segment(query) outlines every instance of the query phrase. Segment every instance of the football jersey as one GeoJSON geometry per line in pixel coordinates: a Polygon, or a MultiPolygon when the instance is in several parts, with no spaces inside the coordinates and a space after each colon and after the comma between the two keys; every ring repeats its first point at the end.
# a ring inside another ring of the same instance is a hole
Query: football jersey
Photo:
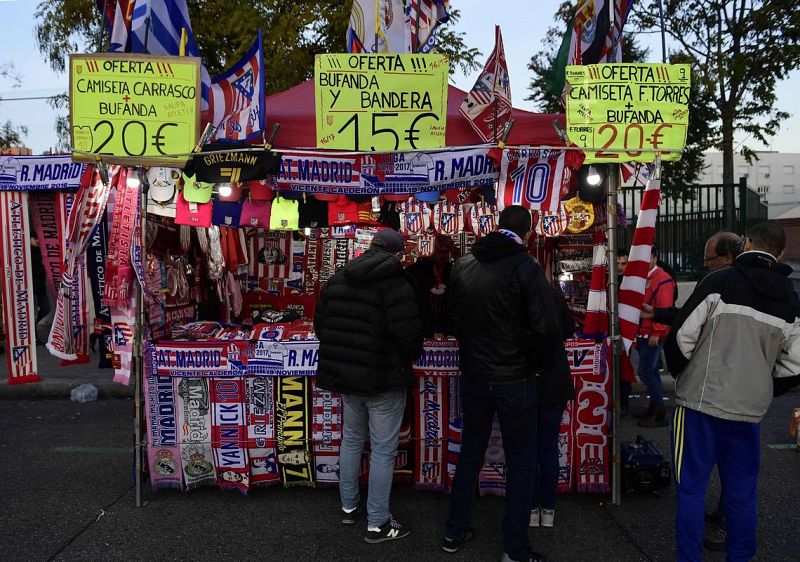
{"type": "Polygon", "coordinates": [[[504,150],[500,170],[497,197],[499,211],[510,205],[520,205],[527,208],[558,212],[562,189],[569,186],[573,174],[583,163],[584,157],[583,152],[546,149],[532,149],[524,148],[504,150]]]}
{"type": "Polygon", "coordinates": [[[442,200],[433,205],[432,216],[433,227],[435,231],[441,234],[449,235],[456,234],[464,230],[464,215],[462,207],[460,205],[447,200],[442,200]]]}
{"type": "Polygon", "coordinates": [[[479,237],[481,237],[495,230],[499,219],[499,214],[496,206],[485,202],[478,202],[473,205],[470,214],[470,221],[472,233],[479,237]]]}
{"type": "Polygon", "coordinates": [[[419,257],[431,257],[435,254],[436,235],[431,233],[423,233],[418,236],[417,245],[417,252],[419,257]]]}
{"type": "Polygon", "coordinates": [[[569,223],[569,216],[562,205],[557,212],[548,212],[546,211],[540,212],[538,224],[536,224],[535,231],[539,236],[556,237],[564,233],[569,223]]]}
{"type": "Polygon", "coordinates": [[[405,235],[414,235],[425,232],[429,228],[431,220],[431,209],[426,203],[418,201],[415,197],[411,197],[406,202],[399,205],[398,210],[400,214],[401,232],[405,235]]]}

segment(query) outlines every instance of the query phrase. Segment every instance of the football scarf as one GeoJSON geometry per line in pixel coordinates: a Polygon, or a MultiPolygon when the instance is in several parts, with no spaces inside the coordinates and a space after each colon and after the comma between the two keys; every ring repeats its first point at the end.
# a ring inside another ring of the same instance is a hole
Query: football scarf
{"type": "Polygon", "coordinates": [[[291,253],[290,270],[287,278],[284,282],[284,288],[299,291],[303,289],[303,282],[305,262],[305,247],[306,245],[304,240],[296,240],[292,238],[291,243],[291,253]]]}
{"type": "Polygon", "coordinates": [[[125,306],[129,304],[130,297],[133,293],[133,282],[134,272],[131,261],[131,249],[133,240],[136,236],[135,228],[139,202],[139,188],[128,186],[126,181],[127,173],[123,167],[119,173],[117,184],[117,196],[113,215],[110,242],[108,247],[106,277],[107,281],[104,288],[104,302],[111,306],[125,306]]]}
{"type": "Polygon", "coordinates": [[[606,303],[607,289],[607,266],[605,236],[602,231],[598,231],[594,236],[591,284],[587,304],[587,310],[584,322],[583,331],[586,336],[599,339],[604,338],[608,331],[608,316],[606,303]]]}
{"type": "Polygon", "coordinates": [[[339,480],[339,456],[342,437],[342,421],[343,407],[341,395],[319,388],[316,384],[316,376],[312,380],[313,410],[312,435],[316,481],[320,485],[335,485],[339,480]]]}
{"type": "Polygon", "coordinates": [[[3,234],[0,240],[0,270],[3,274],[0,282],[3,304],[3,324],[6,333],[5,342],[9,385],[41,381],[37,373],[37,358],[35,346],[35,314],[30,245],[31,226],[29,221],[28,204],[28,193],[4,191],[0,193],[0,230],[3,234]]]}
{"type": "Polygon", "coordinates": [[[453,481],[461,448],[463,425],[463,418],[461,402],[461,376],[451,376],[447,378],[448,392],[448,415],[447,438],[447,478],[446,483],[448,491],[452,489],[453,481]]]}
{"type": "Polygon", "coordinates": [[[247,443],[247,432],[245,412],[246,391],[244,379],[240,377],[231,378],[210,378],[212,443],[218,484],[221,489],[235,489],[247,495],[250,485],[250,476],[247,443]]]}
{"type": "Polygon", "coordinates": [[[400,215],[401,229],[401,233],[406,236],[417,235],[426,231],[430,226],[432,213],[430,208],[426,203],[419,201],[416,198],[412,197],[407,201],[398,205],[398,211],[400,215]]]}
{"type": "Polygon", "coordinates": [[[609,430],[611,383],[605,357],[606,345],[590,340],[568,340],[565,344],[571,371],[575,385],[575,402],[573,412],[573,430],[574,440],[573,459],[579,492],[608,492],[610,487],[609,430]]]}
{"type": "Polygon", "coordinates": [[[322,241],[319,235],[319,230],[314,229],[306,239],[303,287],[304,293],[317,295],[320,289],[320,273],[322,250],[322,241]]]}
{"type": "MultiPolygon", "coordinates": [[[[76,349],[74,318],[73,314],[78,310],[80,318],[87,317],[85,294],[85,271],[80,273],[78,264],[84,257],[94,227],[103,217],[111,186],[103,183],[98,174],[89,172],[85,176],[91,176],[88,182],[82,185],[75,197],[69,216],[64,258],[64,267],[55,309],[55,313],[47,347],[51,354],[63,359],[70,360],[77,360],[77,351],[86,351],[85,347],[81,350],[76,349]]],[[[84,333],[85,339],[88,342],[88,333],[84,333]]],[[[84,325],[84,332],[88,332],[88,327],[84,325]]]]}
{"type": "Polygon", "coordinates": [[[447,488],[447,467],[445,455],[446,442],[445,437],[447,421],[447,412],[446,401],[448,397],[447,378],[440,376],[431,376],[424,372],[418,372],[417,381],[418,385],[414,393],[415,431],[416,445],[415,449],[414,485],[415,489],[443,491],[447,488]]]}
{"type": "Polygon", "coordinates": [[[61,279],[61,272],[63,261],[63,245],[66,238],[66,228],[67,220],[66,199],[67,193],[63,191],[34,191],[29,193],[29,201],[35,230],[38,240],[46,275],[47,284],[50,290],[49,294],[53,297],[57,294],[61,279]]]}
{"type": "Polygon", "coordinates": [[[650,256],[655,233],[655,228],[660,198],[660,178],[655,178],[650,177],[644,190],[636,227],[633,236],[629,254],[629,258],[619,290],[619,318],[621,335],[626,353],[630,354],[630,349],[638,334],[641,309],[643,301],[647,277],[650,267],[650,256]]]}
{"type": "Polygon", "coordinates": [[[461,205],[445,200],[441,200],[433,205],[432,216],[432,222],[434,230],[439,234],[452,235],[457,234],[464,230],[464,213],[461,205]]]}
{"type": "Polygon", "coordinates": [[[135,294],[128,306],[110,306],[111,315],[112,349],[112,365],[115,371],[113,381],[127,386],[130,382],[135,324],[136,305],[137,299],[135,294]]]}
{"type": "Polygon", "coordinates": [[[185,378],[176,380],[178,404],[178,415],[181,461],[186,491],[199,487],[214,485],[216,478],[212,448],[211,421],[211,404],[208,384],[209,380],[204,378],[185,378]]]}
{"type": "Polygon", "coordinates": [[[101,301],[104,293],[105,279],[105,269],[107,246],[107,223],[104,217],[97,225],[92,233],[86,259],[91,284],[94,307],[93,333],[99,335],[99,368],[111,368],[113,364],[113,358],[110,349],[110,345],[112,338],[110,308],[101,301]]]}
{"type": "Polygon", "coordinates": [[[496,229],[499,219],[499,214],[496,206],[482,201],[474,204],[470,212],[470,229],[472,233],[478,237],[484,236],[496,229]]]}
{"type": "Polygon", "coordinates": [[[311,382],[307,377],[276,377],[276,428],[279,472],[284,487],[297,486],[307,486],[314,487],[314,462],[311,448],[312,404],[310,388],[311,382]]]}
{"type": "Polygon", "coordinates": [[[489,495],[504,497],[506,492],[506,471],[507,467],[505,457],[500,426],[497,416],[495,415],[493,419],[491,432],[486,451],[485,456],[484,464],[479,474],[479,493],[481,497],[489,495]]]}
{"type": "Polygon", "coordinates": [[[153,362],[153,347],[149,344],[145,344],[143,352],[144,366],[144,382],[145,406],[147,414],[147,453],[152,489],[182,489],[182,476],[181,453],[178,444],[178,411],[175,392],[174,380],[170,377],[162,377],[155,374],[153,362]]]}
{"type": "Polygon", "coordinates": [[[73,288],[73,297],[71,301],[71,312],[72,330],[76,359],[62,359],[59,365],[64,366],[76,364],[84,364],[90,362],[90,358],[88,354],[89,335],[94,327],[89,323],[87,273],[87,255],[85,254],[78,259],[77,266],[77,274],[73,288]]]}
{"type": "Polygon", "coordinates": [[[499,211],[511,205],[520,205],[527,208],[558,212],[562,189],[568,188],[573,172],[581,166],[584,158],[583,152],[545,149],[524,148],[504,150],[501,162],[497,196],[499,211]]]}
{"type": "Polygon", "coordinates": [[[243,143],[215,142],[203,146],[202,152],[194,156],[184,170],[185,175],[189,177],[194,176],[196,181],[215,183],[237,183],[247,181],[264,179],[279,172],[281,161],[280,154],[262,150],[252,150],[253,146],[243,143]],[[217,151],[228,151],[214,154],[206,154],[217,151]],[[242,150],[235,152],[229,152],[233,150],[242,150]]]}
{"type": "Polygon", "coordinates": [[[561,420],[559,428],[558,443],[558,449],[559,469],[557,483],[557,492],[562,493],[571,492],[573,489],[574,473],[573,464],[573,449],[575,436],[573,430],[573,416],[575,404],[573,400],[569,400],[566,404],[561,420]]]}
{"type": "Polygon", "coordinates": [[[251,476],[251,482],[254,487],[276,485],[280,483],[280,478],[278,472],[275,435],[274,396],[274,378],[261,376],[246,377],[247,409],[247,442],[251,476]]]}

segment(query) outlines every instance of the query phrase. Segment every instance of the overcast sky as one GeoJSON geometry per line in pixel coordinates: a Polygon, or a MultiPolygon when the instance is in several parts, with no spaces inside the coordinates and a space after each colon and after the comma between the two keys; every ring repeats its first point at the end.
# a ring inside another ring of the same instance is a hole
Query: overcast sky
{"type": "MultiPolygon", "coordinates": [[[[0,64],[12,62],[21,78],[21,84],[15,89],[10,81],[0,78],[0,96],[7,99],[0,101],[0,123],[9,119],[16,124],[24,124],[30,129],[25,143],[38,153],[55,144],[56,140],[54,125],[56,114],[44,99],[14,101],[9,98],[45,97],[66,91],[68,82],[67,76],[53,73],[37,50],[34,35],[34,13],[39,0],[0,0],[0,21],[7,22],[0,38],[0,64]]],[[[526,67],[531,55],[539,50],[547,29],[551,24],[559,0],[497,0],[493,2],[482,0],[451,0],[451,5],[460,9],[462,16],[458,30],[466,33],[466,44],[480,49],[485,60],[493,48],[495,23],[501,26],[511,79],[512,97],[515,106],[531,110],[535,109],[531,103],[523,100],[527,96],[531,73],[526,67]]],[[[785,122],[781,131],[768,149],[779,151],[800,153],[800,77],[800,72],[796,71],[785,81],[778,85],[778,107],[794,115],[785,122]]],[[[650,59],[654,62],[661,61],[660,40],[657,35],[643,35],[640,40],[651,48],[650,59]]],[[[455,84],[466,91],[473,85],[477,71],[470,76],[456,75],[455,84]]]]}

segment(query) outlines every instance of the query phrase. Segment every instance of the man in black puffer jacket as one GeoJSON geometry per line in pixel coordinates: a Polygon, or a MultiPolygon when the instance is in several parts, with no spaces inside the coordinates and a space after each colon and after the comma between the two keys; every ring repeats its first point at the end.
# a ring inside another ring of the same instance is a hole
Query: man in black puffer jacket
{"type": "Polygon", "coordinates": [[[342,394],[344,412],[343,436],[340,455],[340,494],[342,505],[342,524],[355,524],[359,513],[359,479],[364,442],[369,428],[371,451],[367,508],[367,542],[375,543],[407,536],[410,531],[392,518],[389,503],[399,432],[405,409],[407,390],[414,382],[411,364],[422,352],[422,329],[412,285],[398,258],[404,247],[402,236],[393,230],[383,230],[376,234],[369,249],[335,274],[323,289],[314,315],[314,326],[320,345],[317,385],[342,394]]]}
{"type": "Polygon", "coordinates": [[[469,523],[472,500],[491,430],[493,417],[496,412],[500,422],[507,465],[506,514],[503,524],[504,546],[503,560],[536,560],[539,556],[528,552],[529,507],[536,440],[537,396],[535,374],[551,362],[553,341],[561,335],[544,273],[526,250],[525,240],[529,237],[532,225],[530,211],[520,206],[510,206],[501,211],[498,230],[479,240],[471,252],[457,262],[451,273],[449,308],[452,334],[459,340],[462,377],[462,403],[464,422],[462,446],[455,475],[443,549],[452,553],[473,536],[469,523]]]}

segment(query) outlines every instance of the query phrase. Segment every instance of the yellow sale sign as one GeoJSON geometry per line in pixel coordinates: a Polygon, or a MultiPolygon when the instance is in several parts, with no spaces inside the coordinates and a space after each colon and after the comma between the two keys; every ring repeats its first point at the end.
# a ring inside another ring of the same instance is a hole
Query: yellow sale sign
{"type": "Polygon", "coordinates": [[[444,146],[447,115],[448,63],[445,55],[387,54],[333,54],[317,55],[315,62],[315,97],[317,146],[321,148],[355,150],[390,151],[409,149],[439,148],[444,146]]]}
{"type": "MultiPolygon", "coordinates": [[[[165,156],[171,154],[185,154],[192,151],[199,135],[200,117],[200,62],[199,58],[145,55],[123,53],[71,54],[70,59],[70,96],[71,142],[74,150],[102,154],[104,162],[120,164],[176,164],[176,159],[165,156]]],[[[72,156],[76,160],[92,160],[89,156],[75,152],[72,156]]]]}
{"type": "MultiPolygon", "coordinates": [[[[569,140],[586,150],[586,163],[653,162],[657,151],[681,151],[685,146],[688,124],[690,88],[690,64],[626,63],[571,66],[566,68],[567,94],[567,133],[569,140]]],[[[681,152],[663,152],[661,160],[680,160],[681,152]]]]}

